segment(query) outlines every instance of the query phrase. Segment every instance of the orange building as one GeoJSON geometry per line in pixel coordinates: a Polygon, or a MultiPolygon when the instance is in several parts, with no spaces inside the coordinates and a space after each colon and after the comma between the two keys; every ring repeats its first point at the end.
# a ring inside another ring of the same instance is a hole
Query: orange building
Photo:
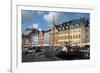
{"type": "Polygon", "coordinates": [[[58,33],[58,28],[59,26],[58,25],[54,25],[54,28],[53,26],[52,30],[50,34],[51,34],[51,39],[50,37],[51,41],[51,46],[59,46],[58,38],[59,40],[58,33]]]}

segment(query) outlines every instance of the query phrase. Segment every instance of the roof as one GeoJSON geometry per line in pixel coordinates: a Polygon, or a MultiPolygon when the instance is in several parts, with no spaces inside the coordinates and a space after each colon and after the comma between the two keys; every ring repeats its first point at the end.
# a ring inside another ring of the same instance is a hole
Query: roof
{"type": "Polygon", "coordinates": [[[29,35],[27,34],[31,33],[31,30],[27,30],[29,31],[25,31],[24,34],[25,35],[29,35]]]}
{"type": "Polygon", "coordinates": [[[28,28],[28,30],[27,28],[25,32],[30,31],[32,31],[28,34],[37,33],[40,31],[38,29],[34,28],[28,28]]]}
{"type": "Polygon", "coordinates": [[[52,29],[48,29],[46,30],[42,30],[43,33],[50,32],[51,30],[52,29]]]}
{"type": "Polygon", "coordinates": [[[62,31],[62,29],[63,29],[67,30],[65,29],[74,28],[78,28],[82,25],[89,26],[89,20],[88,20],[83,17],[78,19],[68,21],[58,25],[59,26],[55,26],[58,28],[58,31],[60,27],[62,31]]]}

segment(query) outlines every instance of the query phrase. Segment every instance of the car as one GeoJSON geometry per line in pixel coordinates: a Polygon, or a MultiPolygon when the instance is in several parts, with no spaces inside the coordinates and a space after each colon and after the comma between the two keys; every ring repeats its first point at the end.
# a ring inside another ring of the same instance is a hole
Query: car
{"type": "Polygon", "coordinates": [[[35,52],[34,48],[33,50],[28,50],[27,53],[35,53],[35,52]]]}
{"type": "Polygon", "coordinates": [[[25,55],[28,50],[28,48],[23,48],[22,51],[23,55],[24,53],[25,55]]]}

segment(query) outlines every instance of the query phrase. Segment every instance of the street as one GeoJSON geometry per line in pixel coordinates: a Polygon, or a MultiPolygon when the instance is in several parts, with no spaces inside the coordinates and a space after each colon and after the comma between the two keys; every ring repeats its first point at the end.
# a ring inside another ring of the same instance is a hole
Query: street
{"type": "Polygon", "coordinates": [[[65,52],[61,51],[57,53],[57,51],[53,52],[55,51],[50,50],[47,48],[41,50],[45,50],[43,51],[38,50],[36,51],[35,49],[35,53],[33,49],[31,53],[30,51],[27,53],[23,53],[22,56],[22,62],[35,62],[48,61],[55,61],[68,60],[78,60],[81,59],[79,60],[83,59],[86,60],[84,59],[89,59],[90,58],[88,54],[87,56],[86,52],[85,54],[83,49],[83,51],[77,50],[70,52],[65,52]]]}
{"type": "Polygon", "coordinates": [[[61,60],[59,59],[53,55],[53,54],[46,50],[45,53],[41,54],[37,53],[34,53],[22,54],[22,62],[33,62],[46,61],[54,61],[61,60]]]}

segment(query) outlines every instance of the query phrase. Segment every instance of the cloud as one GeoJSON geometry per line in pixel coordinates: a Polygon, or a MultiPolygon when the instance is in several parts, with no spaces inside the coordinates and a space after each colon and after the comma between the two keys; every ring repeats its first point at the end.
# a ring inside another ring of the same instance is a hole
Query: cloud
{"type": "Polygon", "coordinates": [[[54,20],[54,24],[61,24],[63,22],[67,21],[67,20],[63,13],[55,12],[50,12],[46,15],[44,15],[44,20],[50,25],[48,26],[52,26],[54,20]]]}
{"type": "Polygon", "coordinates": [[[39,29],[39,25],[37,24],[32,24],[32,28],[34,28],[39,29]]]}
{"type": "Polygon", "coordinates": [[[40,31],[43,29],[39,28],[39,32],[40,31]]]}
{"type": "Polygon", "coordinates": [[[39,25],[35,23],[31,25],[28,27],[31,28],[39,29],[39,25]]]}

